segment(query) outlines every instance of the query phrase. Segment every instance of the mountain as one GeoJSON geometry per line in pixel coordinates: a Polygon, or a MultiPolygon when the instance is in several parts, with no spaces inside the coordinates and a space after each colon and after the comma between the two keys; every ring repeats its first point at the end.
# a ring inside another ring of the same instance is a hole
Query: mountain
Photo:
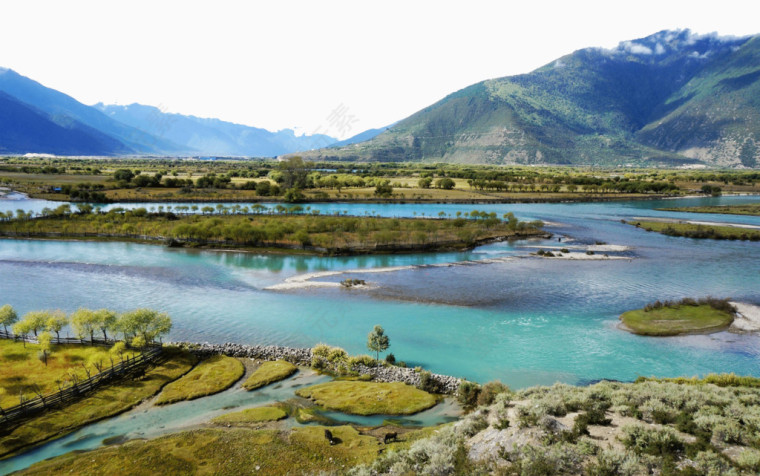
{"type": "Polygon", "coordinates": [[[10,69],[0,69],[0,91],[47,114],[54,122],[64,125],[72,121],[76,121],[112,138],[121,145],[116,145],[103,154],[109,155],[133,153],[150,154],[168,154],[182,152],[184,147],[153,136],[145,132],[109,118],[104,114],[93,107],[82,104],[71,97],[53,89],[48,88],[33,80],[23,76],[10,69]]]}
{"type": "Polygon", "coordinates": [[[367,141],[373,138],[389,129],[393,125],[380,128],[369,129],[344,140],[336,142],[330,145],[330,147],[337,147],[360,143],[367,141]]]}
{"type": "Polygon", "coordinates": [[[273,132],[263,129],[212,119],[162,112],[159,108],[137,104],[124,106],[114,105],[105,105],[100,103],[93,106],[110,118],[150,134],[184,146],[198,154],[224,156],[244,156],[271,157],[299,150],[306,150],[329,146],[337,140],[322,134],[297,136],[289,129],[273,132]]]}
{"type": "Polygon", "coordinates": [[[115,139],[73,119],[60,117],[55,120],[46,113],[20,101],[0,90],[0,154],[7,154],[32,152],[68,155],[106,155],[119,151],[124,151],[124,145],[115,139]]]}
{"type": "Polygon", "coordinates": [[[591,164],[597,165],[702,163],[718,166],[756,166],[760,156],[760,37],[735,38],[693,34],[688,30],[660,32],[646,38],[623,42],[613,49],[589,48],[576,51],[527,74],[483,81],[456,92],[405,119],[367,142],[351,146],[327,149],[303,154],[310,158],[376,161],[433,161],[497,164],[591,164]]]}

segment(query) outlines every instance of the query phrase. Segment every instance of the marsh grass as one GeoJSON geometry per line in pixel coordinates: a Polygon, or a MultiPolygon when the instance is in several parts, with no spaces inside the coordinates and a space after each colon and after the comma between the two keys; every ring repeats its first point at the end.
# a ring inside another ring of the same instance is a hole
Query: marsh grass
{"type": "Polygon", "coordinates": [[[248,390],[254,390],[259,388],[284,379],[294,374],[298,370],[296,366],[289,362],[282,360],[265,362],[241,385],[248,390]]]}
{"type": "MultiPolygon", "coordinates": [[[[0,392],[0,407],[5,408],[20,404],[20,394],[28,398],[35,396],[31,389],[35,385],[41,393],[46,394],[58,391],[60,386],[74,374],[81,380],[87,379],[87,375],[83,366],[87,366],[92,374],[97,373],[97,369],[92,365],[94,359],[100,360],[106,368],[110,366],[109,349],[105,347],[82,345],[53,345],[47,359],[47,365],[37,357],[41,347],[37,344],[17,342],[7,339],[0,339],[0,387],[4,389],[5,393],[0,392]]],[[[121,357],[132,358],[140,353],[135,351],[128,351],[121,357]]],[[[114,356],[114,363],[120,363],[120,357],[114,356]]]]}
{"type": "Polygon", "coordinates": [[[347,413],[361,415],[373,415],[377,414],[396,415],[411,415],[434,406],[437,402],[434,396],[424,391],[400,382],[387,383],[381,382],[344,381],[333,381],[296,390],[297,395],[305,398],[309,398],[322,407],[347,413]]]}
{"type": "Polygon", "coordinates": [[[181,401],[190,400],[218,393],[234,385],[245,373],[245,367],[238,359],[222,355],[215,355],[201,362],[187,374],[166,386],[161,393],[156,401],[157,405],[169,404],[181,401]]]}
{"type": "Polygon", "coordinates": [[[145,375],[137,380],[129,379],[121,380],[94,392],[85,398],[61,409],[50,410],[13,428],[3,429],[0,438],[0,458],[28,446],[40,443],[54,437],[59,437],[74,431],[87,424],[127,411],[158,392],[168,383],[178,378],[189,371],[197,360],[192,354],[176,349],[168,348],[162,361],[146,371],[145,375]]]}
{"type": "Polygon", "coordinates": [[[237,412],[222,415],[213,419],[212,422],[219,424],[245,424],[269,422],[281,420],[287,418],[288,414],[283,408],[275,406],[264,406],[244,410],[237,412]]]}

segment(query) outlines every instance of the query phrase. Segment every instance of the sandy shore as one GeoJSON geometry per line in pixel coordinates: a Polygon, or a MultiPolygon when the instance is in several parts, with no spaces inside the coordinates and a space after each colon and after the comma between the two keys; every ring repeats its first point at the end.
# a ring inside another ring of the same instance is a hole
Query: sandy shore
{"type": "Polygon", "coordinates": [[[731,331],[743,333],[760,331],[760,306],[745,303],[731,302],[737,309],[737,315],[729,330],[731,331]]]}

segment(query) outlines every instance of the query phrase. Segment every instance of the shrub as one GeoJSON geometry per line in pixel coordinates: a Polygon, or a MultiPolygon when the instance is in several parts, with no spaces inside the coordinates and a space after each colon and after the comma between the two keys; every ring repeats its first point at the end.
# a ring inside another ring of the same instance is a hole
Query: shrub
{"type": "Polygon", "coordinates": [[[358,365],[362,365],[367,367],[371,367],[375,365],[375,360],[370,356],[365,354],[361,354],[363,355],[352,356],[348,358],[348,364],[350,367],[354,367],[358,365]]]}
{"type": "Polygon", "coordinates": [[[435,379],[429,371],[420,371],[420,383],[418,387],[422,390],[431,393],[441,393],[440,383],[435,379]]]}
{"type": "Polygon", "coordinates": [[[482,387],[478,396],[477,397],[477,405],[480,406],[487,405],[491,405],[494,401],[497,395],[510,391],[507,386],[498,381],[493,381],[487,383],[482,387]]]}
{"type": "Polygon", "coordinates": [[[622,441],[626,447],[638,454],[646,454],[656,456],[671,456],[683,450],[684,446],[673,429],[668,427],[658,428],[649,428],[639,424],[623,426],[622,431],[623,434],[622,441]]]}
{"type": "Polygon", "coordinates": [[[480,386],[476,383],[464,381],[459,386],[456,397],[458,402],[466,408],[471,408],[477,405],[479,396],[481,392],[480,386]]]}
{"type": "Polygon", "coordinates": [[[385,358],[385,362],[391,365],[393,365],[396,363],[396,359],[394,354],[392,353],[388,353],[385,358]]]}
{"type": "Polygon", "coordinates": [[[346,360],[348,356],[347,352],[343,349],[338,347],[334,347],[329,350],[327,358],[329,361],[335,363],[346,360]]]}
{"type": "Polygon", "coordinates": [[[744,449],[738,456],[736,461],[738,465],[747,470],[750,471],[760,472],[760,451],[753,449],[744,449]]]}
{"type": "Polygon", "coordinates": [[[312,348],[312,352],[313,356],[317,356],[325,358],[325,359],[328,358],[329,353],[331,349],[332,348],[328,345],[320,343],[316,345],[312,348]]]}

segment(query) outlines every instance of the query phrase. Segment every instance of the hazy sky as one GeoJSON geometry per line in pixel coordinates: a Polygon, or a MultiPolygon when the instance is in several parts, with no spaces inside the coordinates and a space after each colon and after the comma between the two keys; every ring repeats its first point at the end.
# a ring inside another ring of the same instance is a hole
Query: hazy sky
{"type": "Polygon", "coordinates": [[[125,104],[136,102],[158,106],[167,111],[210,117],[271,129],[294,128],[307,133],[317,130],[343,138],[369,128],[383,126],[403,118],[460,88],[485,79],[527,72],[577,49],[592,46],[613,47],[620,41],[646,36],[662,29],[691,28],[694,32],[745,35],[759,33],[757,1],[658,1],[459,1],[266,1],[77,1],[4,0],[0,5],[0,64],[89,104],[99,102],[125,104]]]}

